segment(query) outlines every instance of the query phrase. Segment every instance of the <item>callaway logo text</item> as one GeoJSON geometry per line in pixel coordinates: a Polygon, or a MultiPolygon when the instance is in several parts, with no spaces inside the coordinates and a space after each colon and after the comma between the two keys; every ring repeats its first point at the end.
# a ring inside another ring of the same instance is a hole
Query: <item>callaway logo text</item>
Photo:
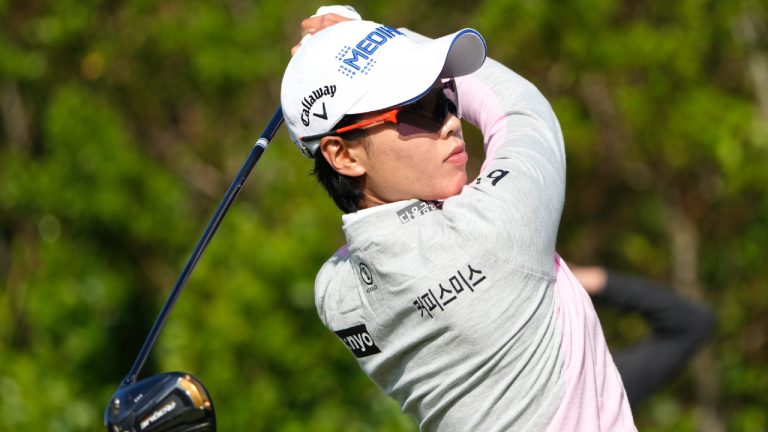
{"type": "MultiPolygon", "coordinates": [[[[313,105],[320,99],[326,96],[334,97],[336,90],[336,85],[327,85],[314,90],[302,100],[302,104],[303,109],[301,115],[302,122],[305,126],[309,126],[310,122],[310,112],[313,105]]],[[[322,104],[322,114],[314,113],[312,114],[315,116],[322,119],[327,120],[327,113],[325,105],[325,101],[322,104]]]]}

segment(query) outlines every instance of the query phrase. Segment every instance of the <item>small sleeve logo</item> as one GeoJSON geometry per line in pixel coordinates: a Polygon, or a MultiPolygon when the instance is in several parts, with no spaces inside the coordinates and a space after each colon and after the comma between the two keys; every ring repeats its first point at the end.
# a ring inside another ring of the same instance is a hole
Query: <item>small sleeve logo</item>
{"type": "Polygon", "coordinates": [[[367,329],[365,324],[361,324],[356,326],[334,332],[344,343],[357,358],[361,358],[382,352],[376,345],[367,329]]]}
{"type": "Polygon", "coordinates": [[[361,262],[359,265],[359,273],[361,279],[365,285],[365,292],[370,293],[377,290],[379,286],[375,282],[372,274],[368,266],[361,262]]]}

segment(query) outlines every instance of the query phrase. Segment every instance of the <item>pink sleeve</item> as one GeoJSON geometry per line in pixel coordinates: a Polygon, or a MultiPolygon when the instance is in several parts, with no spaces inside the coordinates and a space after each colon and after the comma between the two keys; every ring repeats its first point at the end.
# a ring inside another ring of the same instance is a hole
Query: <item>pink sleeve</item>
{"type": "Polygon", "coordinates": [[[565,165],[565,156],[561,130],[557,119],[548,102],[535,86],[524,78],[492,59],[488,58],[485,65],[476,73],[456,78],[462,118],[475,125],[481,130],[484,142],[485,160],[481,172],[485,172],[492,161],[498,157],[501,149],[505,147],[527,147],[526,159],[537,161],[542,167],[546,165],[564,173],[565,165]],[[525,135],[540,137],[532,147],[530,138],[520,139],[525,135]],[[532,157],[535,153],[538,157],[532,157]]]}
{"type": "Polygon", "coordinates": [[[504,139],[492,139],[506,134],[506,125],[503,107],[491,88],[483,84],[481,80],[473,75],[457,78],[460,101],[462,108],[462,117],[482,130],[484,150],[486,155],[486,161],[480,171],[485,173],[487,162],[493,159],[496,149],[503,143],[504,139]]]}
{"type": "Polygon", "coordinates": [[[556,259],[556,275],[555,294],[557,319],[562,332],[561,351],[563,355],[565,382],[565,394],[548,429],[553,432],[570,430],[577,431],[636,431],[628,400],[620,376],[607,347],[601,327],[590,298],[559,255],[556,259]]]}

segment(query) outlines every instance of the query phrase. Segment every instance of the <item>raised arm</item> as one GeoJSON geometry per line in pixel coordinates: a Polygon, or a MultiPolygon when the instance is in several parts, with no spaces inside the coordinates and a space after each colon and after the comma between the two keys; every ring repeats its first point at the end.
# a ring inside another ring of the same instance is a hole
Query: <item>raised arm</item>
{"type": "Polygon", "coordinates": [[[487,226],[477,234],[485,241],[497,241],[500,246],[494,249],[499,258],[532,272],[553,277],[556,238],[564,199],[565,183],[565,155],[562,135],[558,121],[550,105],[535,86],[508,68],[488,58],[482,68],[474,74],[457,79],[462,117],[480,128],[484,138],[485,159],[479,177],[468,185],[458,199],[464,203],[464,207],[487,226]],[[505,227],[500,229],[487,230],[488,226],[505,227]]]}

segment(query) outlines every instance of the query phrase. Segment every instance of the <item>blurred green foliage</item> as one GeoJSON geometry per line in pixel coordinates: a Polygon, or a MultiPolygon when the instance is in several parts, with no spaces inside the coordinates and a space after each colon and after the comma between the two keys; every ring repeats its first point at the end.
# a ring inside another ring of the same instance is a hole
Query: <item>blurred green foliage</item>
{"type": "MultiPolygon", "coordinates": [[[[104,406],[133,361],[148,330],[217,203],[279,101],[280,79],[303,18],[314,12],[321,2],[227,0],[33,1],[0,3],[0,387],[0,430],[80,431],[101,429],[104,406]]],[[[721,322],[712,344],[712,376],[717,377],[717,412],[729,430],[765,430],[768,425],[768,330],[765,247],[768,242],[768,75],[765,1],[656,1],[582,0],[558,1],[488,0],[479,2],[397,0],[354,4],[364,17],[436,36],[467,26],[478,28],[488,41],[490,54],[531,80],[550,99],[561,121],[567,145],[569,184],[558,249],[566,259],[584,263],[600,263],[671,283],[681,258],[675,246],[682,225],[694,233],[694,269],[703,299],[714,307],[721,322]]],[[[220,430],[319,431],[413,431],[416,426],[361,373],[349,352],[317,320],[312,293],[315,271],[342,242],[340,213],[308,174],[311,167],[281,131],[267,151],[200,262],[145,367],[143,376],[170,370],[189,371],[205,381],[215,400],[220,430]]],[[[697,430],[695,379],[687,372],[635,413],[640,430],[668,431],[697,430]]],[[[637,317],[605,315],[603,325],[612,344],[628,343],[646,332],[637,317]]],[[[466,132],[477,150],[477,133],[466,132]]]]}

